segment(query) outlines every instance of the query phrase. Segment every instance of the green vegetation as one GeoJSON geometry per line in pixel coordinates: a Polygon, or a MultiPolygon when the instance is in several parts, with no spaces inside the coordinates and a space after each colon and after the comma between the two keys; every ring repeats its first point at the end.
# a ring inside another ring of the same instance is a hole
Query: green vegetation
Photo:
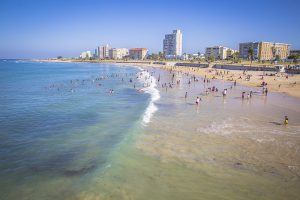
{"type": "Polygon", "coordinates": [[[248,50],[248,56],[251,62],[252,65],[253,59],[254,52],[252,47],[251,46],[248,50]]]}

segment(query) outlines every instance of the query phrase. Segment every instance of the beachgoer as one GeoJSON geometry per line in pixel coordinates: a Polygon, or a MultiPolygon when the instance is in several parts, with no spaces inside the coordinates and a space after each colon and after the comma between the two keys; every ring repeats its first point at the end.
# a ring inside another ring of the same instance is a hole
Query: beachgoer
{"type": "Polygon", "coordinates": [[[284,125],[288,125],[288,118],[289,117],[285,116],[284,123],[284,125]]]}
{"type": "Polygon", "coordinates": [[[223,92],[223,96],[226,96],[227,94],[227,89],[224,89],[223,92]]]}
{"type": "Polygon", "coordinates": [[[196,102],[197,106],[198,106],[200,102],[200,98],[198,97],[197,96],[196,102]]]}
{"type": "Polygon", "coordinates": [[[185,100],[187,97],[187,91],[185,94],[185,100]]]}

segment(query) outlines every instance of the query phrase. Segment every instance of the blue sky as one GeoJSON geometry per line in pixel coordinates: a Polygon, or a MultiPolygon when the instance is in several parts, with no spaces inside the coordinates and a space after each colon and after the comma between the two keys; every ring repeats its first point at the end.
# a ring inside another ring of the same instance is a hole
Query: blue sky
{"type": "Polygon", "coordinates": [[[162,41],[165,34],[170,32],[174,29],[181,29],[183,33],[183,51],[189,53],[204,52],[205,46],[222,45],[237,49],[239,42],[252,41],[273,41],[290,43],[294,49],[300,49],[300,17],[299,12],[300,0],[218,0],[210,0],[204,1],[198,0],[129,0],[125,1],[109,0],[61,1],[51,0],[1,0],[0,11],[0,58],[37,58],[63,56],[78,56],[81,51],[93,49],[97,46],[107,43],[114,47],[146,47],[152,52],[162,51],[162,41]]]}

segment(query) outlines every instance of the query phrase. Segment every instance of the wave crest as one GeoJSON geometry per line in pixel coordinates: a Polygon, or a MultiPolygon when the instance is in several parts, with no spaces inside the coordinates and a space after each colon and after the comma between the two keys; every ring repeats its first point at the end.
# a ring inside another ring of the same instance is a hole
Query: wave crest
{"type": "Polygon", "coordinates": [[[157,90],[156,80],[154,76],[153,76],[148,72],[147,71],[140,68],[141,71],[142,69],[142,72],[139,72],[139,76],[138,78],[144,86],[141,90],[145,92],[146,93],[150,94],[151,98],[151,99],[148,106],[145,111],[143,117],[143,125],[147,125],[151,120],[151,118],[153,115],[158,109],[154,103],[158,100],[160,99],[160,94],[158,88],[157,90]]]}

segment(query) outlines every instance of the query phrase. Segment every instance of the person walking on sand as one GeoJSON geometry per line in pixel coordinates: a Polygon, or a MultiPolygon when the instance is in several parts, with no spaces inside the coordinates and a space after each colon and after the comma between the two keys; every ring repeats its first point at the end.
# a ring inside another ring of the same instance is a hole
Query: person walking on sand
{"type": "Polygon", "coordinates": [[[284,123],[284,125],[288,125],[288,118],[289,117],[285,116],[284,123]]]}

